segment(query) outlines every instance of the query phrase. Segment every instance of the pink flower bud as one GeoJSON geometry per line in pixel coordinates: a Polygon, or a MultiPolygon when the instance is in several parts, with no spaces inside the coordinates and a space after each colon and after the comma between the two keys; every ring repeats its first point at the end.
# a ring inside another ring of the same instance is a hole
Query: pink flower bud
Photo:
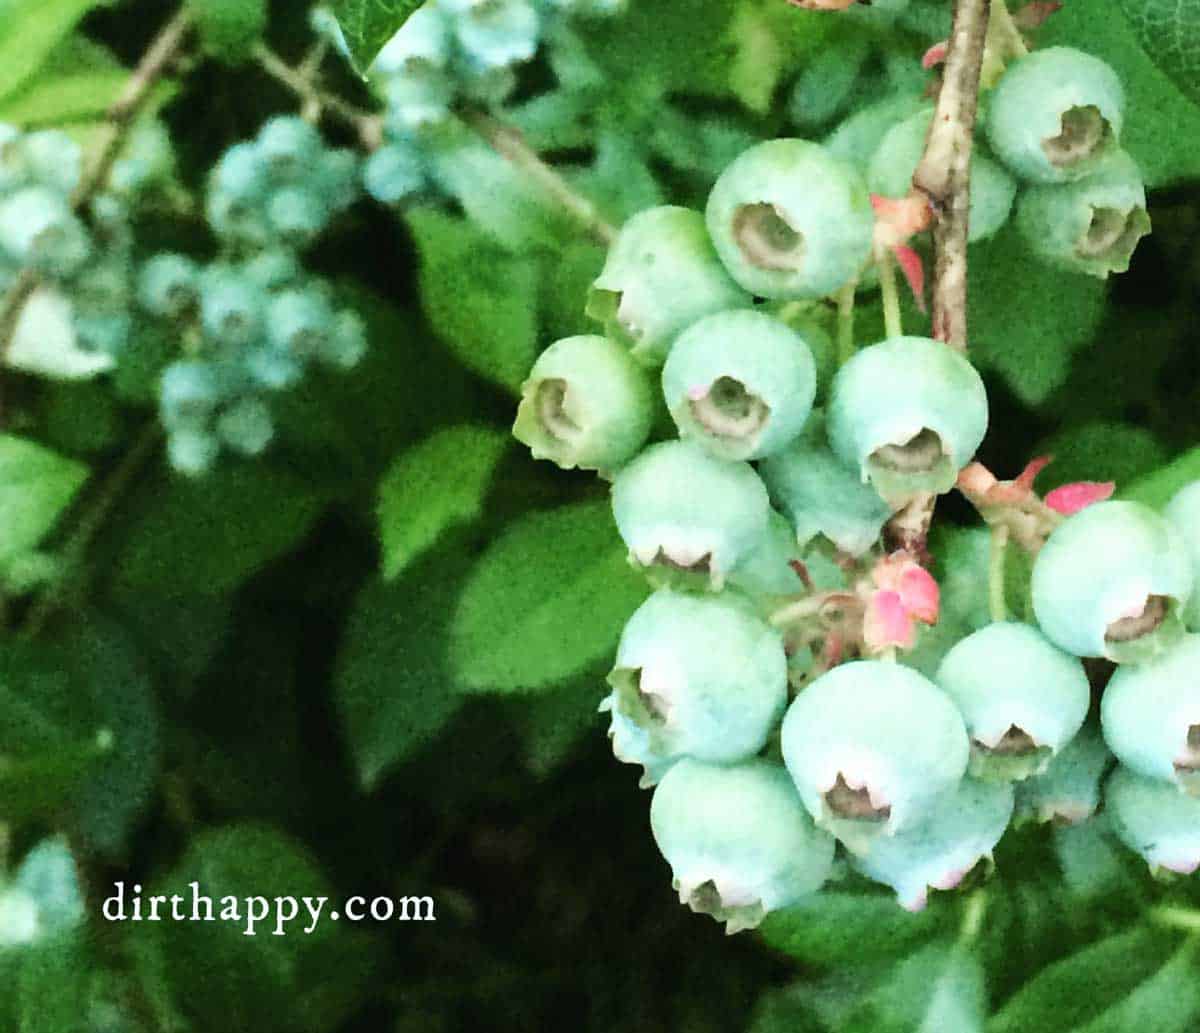
{"type": "Polygon", "coordinates": [[[921,63],[923,69],[928,70],[943,62],[946,58],[948,50],[948,41],[942,41],[930,47],[925,53],[922,58],[921,63]]]}
{"type": "Polygon", "coordinates": [[[1114,494],[1115,482],[1077,482],[1064,485],[1048,493],[1044,500],[1049,508],[1063,515],[1072,515],[1094,503],[1107,500],[1114,494]]]}

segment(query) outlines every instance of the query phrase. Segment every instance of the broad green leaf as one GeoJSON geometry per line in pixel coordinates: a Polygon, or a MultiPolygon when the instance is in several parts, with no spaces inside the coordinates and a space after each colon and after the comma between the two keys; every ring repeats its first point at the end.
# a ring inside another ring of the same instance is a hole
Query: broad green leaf
{"type": "Polygon", "coordinates": [[[125,543],[116,558],[114,591],[121,597],[142,594],[164,597],[196,595],[216,596],[231,590],[270,561],[298,544],[321,511],[321,500],[301,477],[258,465],[225,465],[198,481],[168,474],[148,482],[139,507],[123,528],[125,543]]]}
{"type": "Polygon", "coordinates": [[[1166,456],[1165,448],[1149,430],[1132,424],[1105,421],[1066,427],[1039,445],[1035,452],[1053,456],[1055,460],[1038,479],[1038,489],[1043,493],[1060,485],[1080,481],[1114,481],[1119,487],[1132,483],[1164,463],[1166,456]]]}
{"type": "Polygon", "coordinates": [[[1121,0],[1121,5],[1142,45],[1153,61],[1181,90],[1200,104],[1200,2],[1196,0],[1121,0]]]}
{"type": "Polygon", "coordinates": [[[405,577],[390,583],[370,582],[355,601],[339,654],[334,681],[335,702],[361,784],[371,789],[392,766],[404,760],[432,738],[460,707],[464,698],[455,690],[447,659],[447,630],[462,581],[470,566],[467,558],[435,556],[410,568],[405,577]]]}
{"type": "Polygon", "coordinates": [[[72,826],[88,846],[107,855],[117,855],[152,790],[159,760],[158,719],[148,679],[138,656],[116,626],[96,619],[75,617],[54,634],[34,640],[13,640],[0,650],[0,754],[6,761],[0,768],[0,812],[20,816],[67,806],[72,826]]]}
{"type": "Polygon", "coordinates": [[[530,514],[509,527],[482,557],[464,590],[453,625],[453,660],[458,676],[467,688],[481,692],[515,692],[546,688],[607,656],[616,644],[622,625],[647,592],[628,565],[625,550],[614,528],[607,501],[578,503],[547,512],[530,514]]]}
{"type": "Polygon", "coordinates": [[[934,905],[914,914],[900,908],[892,895],[846,892],[827,890],[790,907],[768,915],[758,931],[769,945],[801,961],[820,966],[839,966],[895,957],[937,934],[944,926],[946,911],[934,905]]]}
{"type": "Polygon", "coordinates": [[[87,478],[87,468],[78,462],[65,458],[34,442],[11,435],[0,435],[0,560],[6,560],[35,548],[53,528],[62,513],[72,501],[87,478]]]}
{"type": "Polygon", "coordinates": [[[1143,503],[1157,509],[1164,507],[1183,486],[1200,479],[1200,446],[1185,452],[1167,465],[1141,478],[1125,489],[1118,491],[1121,497],[1143,503]]]}
{"type": "Polygon", "coordinates": [[[1147,979],[1124,999],[1092,1021],[1076,1028],[1075,1033],[1127,1033],[1136,1029],[1148,1033],[1194,1033],[1200,1023],[1200,981],[1195,943],[1185,943],[1154,975],[1147,979]]]}
{"type": "Polygon", "coordinates": [[[378,515],[385,577],[392,580],[418,556],[435,543],[448,528],[479,519],[496,465],[511,440],[506,433],[483,426],[461,425],[441,430],[398,456],[380,484],[378,515]]]}
{"type": "Polygon", "coordinates": [[[81,1030],[80,1018],[89,1013],[96,963],[86,935],[78,931],[70,931],[34,945],[17,953],[18,971],[13,983],[6,987],[6,996],[12,995],[13,1033],[74,1033],[81,1030]]]}
{"type": "Polygon", "coordinates": [[[992,239],[972,248],[969,285],[971,357],[981,368],[1001,374],[1021,400],[1034,406],[1042,402],[1067,378],[1074,354],[1089,344],[1105,312],[1106,284],[1097,278],[1058,271],[1030,258],[1027,247],[1010,224],[992,239]]]}
{"type": "Polygon", "coordinates": [[[206,52],[224,61],[237,63],[247,59],[262,36],[268,21],[267,0],[186,0],[194,16],[202,44],[206,52]]]}
{"type": "Polygon", "coordinates": [[[495,246],[482,232],[465,220],[432,209],[415,209],[407,215],[421,254],[419,282],[426,313],[435,332],[465,366],[516,394],[537,353],[537,298],[540,275],[533,257],[511,255],[495,246]]]}
{"type": "Polygon", "coordinates": [[[230,903],[222,898],[238,898],[239,920],[195,921],[164,921],[142,924],[134,932],[157,942],[159,957],[176,1006],[198,1029],[271,1030],[281,1033],[323,1033],[336,1027],[359,1001],[373,974],[373,948],[363,929],[329,918],[341,902],[311,855],[300,843],[266,825],[241,824],[205,831],[194,838],[178,866],[148,893],[182,896],[188,915],[193,903],[192,882],[199,882],[199,892],[212,899],[215,917],[230,903]],[[283,925],[284,935],[273,935],[279,926],[273,904],[276,897],[312,898],[328,896],[322,920],[314,926],[303,902],[294,921],[283,925]],[[264,897],[271,917],[253,926],[249,921],[247,899],[264,897]]]}
{"type": "Polygon", "coordinates": [[[41,67],[45,60],[88,11],[107,2],[107,0],[0,0],[0,98],[7,97],[28,81],[41,67]]]}
{"type": "Polygon", "coordinates": [[[56,126],[76,122],[91,121],[102,117],[117,97],[128,79],[128,72],[115,70],[62,75],[36,80],[20,91],[0,101],[0,121],[24,127],[56,126]]]}
{"type": "Polygon", "coordinates": [[[605,693],[604,669],[589,672],[525,703],[521,721],[524,737],[524,754],[527,767],[538,778],[547,778],[569,757],[574,749],[588,732],[603,727],[598,710],[598,703],[605,693]]]}
{"type": "Polygon", "coordinates": [[[422,4],[423,0],[332,0],[331,6],[337,18],[355,64],[360,72],[364,72],[391,37],[397,32],[412,13],[422,4]]]}
{"type": "Polygon", "coordinates": [[[1069,1033],[1087,1028],[1087,1023],[1098,1020],[1155,975],[1172,954],[1174,939],[1144,925],[1128,931],[1107,937],[1048,967],[1020,990],[987,1024],[987,1033],[1069,1033]]]}
{"type": "MultiPolygon", "coordinates": [[[[1140,47],[1134,31],[1124,13],[1143,8],[1189,10],[1193,18],[1197,12],[1196,0],[1088,0],[1064,4],[1039,32],[1038,46],[1062,45],[1080,47],[1108,61],[1119,74],[1127,92],[1127,110],[1121,143],[1136,159],[1149,186],[1158,187],[1200,175],[1200,150],[1194,142],[1200,138],[1200,107],[1188,100],[1140,47]]],[[[1195,38],[1191,39],[1192,55],[1197,54],[1195,38]]],[[[1174,46],[1174,40],[1168,35],[1167,46],[1174,46]]]]}

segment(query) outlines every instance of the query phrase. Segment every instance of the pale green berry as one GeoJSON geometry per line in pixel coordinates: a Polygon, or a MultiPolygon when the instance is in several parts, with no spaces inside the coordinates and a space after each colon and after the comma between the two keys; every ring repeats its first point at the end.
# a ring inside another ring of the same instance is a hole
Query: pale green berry
{"type": "Polygon", "coordinates": [[[644,210],[625,223],[610,250],[603,269],[589,292],[587,313],[602,323],[608,335],[630,347],[636,358],[649,366],[661,366],[679,333],[705,316],[751,304],[751,298],[732,281],[710,243],[702,213],[684,207],[664,206],[644,210]]]}
{"type": "Polygon", "coordinates": [[[1166,652],[1147,664],[1122,667],[1113,675],[1103,697],[1101,710],[1104,735],[1109,747],[1123,765],[1147,777],[1162,779],[1200,797],[1200,635],[1188,635],[1166,652]]]}
{"type": "Polygon", "coordinates": [[[1017,209],[1017,227],[1032,250],[1049,263],[1064,269],[1104,278],[1127,270],[1137,244],[1151,229],[1142,177],[1133,159],[1123,151],[1114,151],[1085,177],[1068,183],[1029,186],[1022,194],[1017,209]]]}
{"type": "MultiPolygon", "coordinates": [[[[1182,537],[1191,558],[1194,584],[1200,587],[1200,479],[1184,487],[1170,501],[1164,512],[1166,518],[1182,537]]],[[[1183,612],[1183,619],[1191,630],[1200,632],[1200,588],[1194,591],[1190,602],[1183,612]]]]}
{"type": "Polygon", "coordinates": [[[1085,725],[1076,736],[1053,757],[1045,770],[1017,786],[1018,813],[1031,816],[1037,821],[1071,825],[1081,824],[1095,814],[1100,802],[1100,787],[1105,773],[1112,760],[1112,755],[1098,729],[1085,725]]]}
{"type": "Polygon", "coordinates": [[[781,634],[760,618],[746,600],[734,594],[696,595],[663,589],[651,596],[631,617],[622,634],[613,671],[607,678],[613,690],[600,706],[612,714],[610,734],[617,759],[644,766],[643,786],[656,784],[669,767],[684,756],[716,763],[734,763],[759,753],[782,715],[787,697],[787,663],[781,634]]]}
{"type": "Polygon", "coordinates": [[[1055,647],[1035,627],[1013,622],[997,622],[975,632],[958,642],[943,659],[934,680],[950,696],[961,712],[972,744],[971,773],[977,777],[1004,780],[1022,780],[1045,769],[1049,762],[1078,732],[1088,713],[1091,698],[1089,682],[1079,659],[1055,647]]]}
{"type": "Polygon", "coordinates": [[[834,839],[814,827],[782,766],[758,759],[731,767],[717,767],[685,759],[675,766],[655,791],[651,807],[651,827],[657,845],[671,867],[674,885],[683,903],[726,924],[728,934],[757,926],[766,914],[795,903],[820,889],[833,871],[834,839]]]}
{"type": "Polygon", "coordinates": [[[958,473],[972,458],[988,427],[988,397],[978,372],[959,351],[924,337],[895,337],[861,350],[837,373],[832,386],[828,411],[829,438],[834,452],[897,509],[919,493],[945,493],[955,485],[958,473]]]}
{"type": "Polygon", "coordinates": [[[818,298],[830,295],[856,279],[870,256],[875,220],[865,184],[853,167],[832,156],[818,144],[796,139],[779,139],[758,144],[740,155],[719,177],[708,200],[706,218],[712,241],[732,277],[748,292],[772,299],[818,298]]]}
{"type": "Polygon", "coordinates": [[[1179,613],[1192,597],[1193,581],[1187,551],[1178,533],[1159,515],[1143,504],[1127,501],[1109,501],[1093,504],[1070,517],[1053,532],[1038,555],[1032,574],[1032,602],[1038,623],[1048,638],[1061,648],[1081,657],[1104,657],[1120,663],[1146,661],[1175,642],[1183,631],[1179,613]]]}
{"type": "Polygon", "coordinates": [[[1116,835],[1128,847],[1142,856],[1153,869],[1190,875],[1200,867],[1200,798],[1184,794],[1168,782],[1144,777],[1120,765],[1107,782],[1105,793],[1106,810],[1116,835]]]}
{"type": "Polygon", "coordinates": [[[522,388],[522,396],[513,430],[514,436],[529,447],[536,459],[549,459],[564,469],[579,468],[609,471],[621,466],[639,452],[649,434],[653,412],[651,388],[644,375],[624,348],[602,336],[569,337],[552,344],[540,355],[522,388]]]}
{"type": "MultiPolygon", "coordinates": [[[[912,190],[912,177],[923,155],[933,113],[933,108],[926,108],[896,125],[883,137],[871,160],[867,176],[868,186],[872,192],[890,198],[905,198],[912,190]]],[[[990,237],[1008,221],[1016,191],[1016,183],[1011,175],[977,146],[973,151],[970,166],[969,240],[976,241],[990,237]]]]}
{"type": "Polygon", "coordinates": [[[993,850],[1006,830],[1013,812],[1013,790],[1008,784],[966,778],[947,794],[921,823],[895,836],[877,838],[866,855],[855,858],[854,865],[864,874],[895,889],[900,906],[909,911],[920,911],[926,906],[929,890],[953,890],[981,862],[990,864],[993,850]]]}
{"type": "Polygon", "coordinates": [[[953,703],[937,686],[916,671],[892,662],[856,661],[834,668],[803,689],[788,709],[782,727],[782,751],[788,769],[805,804],[819,826],[826,828],[856,853],[865,853],[879,835],[894,835],[915,827],[931,815],[940,797],[957,786],[967,770],[970,744],[962,719],[953,703]]]}
{"type": "Polygon", "coordinates": [[[857,473],[847,467],[832,453],[825,439],[825,421],[822,413],[813,414],[803,434],[785,449],[761,462],[759,472],[776,506],[786,513],[794,526],[797,541],[802,547],[821,534],[839,549],[853,556],[862,555],[875,544],[892,511],[871,486],[863,483],[857,473]]]}
{"type": "Polygon", "coordinates": [[[767,526],[770,509],[766,490],[750,464],[716,458],[694,442],[674,441],[651,446],[616,474],[611,495],[616,524],[634,565],[646,571],[655,582],[693,585],[720,590],[728,576],[757,546],[767,526]]]}
{"type": "Polygon", "coordinates": [[[872,159],[883,138],[896,124],[921,111],[927,104],[922,98],[914,94],[900,94],[891,96],[860,108],[846,118],[824,141],[824,146],[834,156],[852,164],[865,175],[872,159]]]}
{"type": "Polygon", "coordinates": [[[1054,47],[1035,51],[1011,64],[993,92],[987,116],[988,138],[995,152],[1019,177],[1041,183],[1065,182],[1085,175],[1118,144],[1123,122],[1125,100],[1121,80],[1103,60],[1072,48],[1054,47]]]}
{"type": "Polygon", "coordinates": [[[664,366],[662,378],[664,397],[682,437],[693,439],[718,456],[729,459],[759,459],[780,451],[799,435],[811,411],[816,389],[816,367],[806,340],[782,322],[760,311],[738,310],[707,316],[680,335],[664,366]]]}
{"type": "Polygon", "coordinates": [[[769,514],[767,527],[757,544],[729,576],[729,584],[752,598],[767,598],[794,595],[802,589],[803,585],[792,564],[799,561],[801,555],[794,528],[782,514],[772,509],[769,514]]]}

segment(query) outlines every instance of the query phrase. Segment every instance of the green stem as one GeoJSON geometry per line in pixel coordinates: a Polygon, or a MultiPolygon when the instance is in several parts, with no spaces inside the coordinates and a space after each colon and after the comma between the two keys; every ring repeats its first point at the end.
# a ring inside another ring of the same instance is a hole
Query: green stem
{"type": "Polygon", "coordinates": [[[856,296],[857,280],[845,285],[837,294],[837,350],[838,366],[843,365],[854,356],[856,349],[854,333],[854,312],[856,296]]]}
{"type": "Polygon", "coordinates": [[[1008,620],[1005,579],[1005,563],[1006,551],[1009,539],[1009,530],[1007,526],[998,524],[992,527],[989,563],[989,607],[991,619],[996,622],[1002,622],[1008,620]]]}
{"type": "Polygon", "coordinates": [[[986,889],[977,889],[967,896],[963,912],[963,917],[960,928],[960,943],[970,943],[977,939],[982,929],[988,903],[986,889]]]}
{"type": "Polygon", "coordinates": [[[886,335],[889,339],[903,335],[901,308],[896,276],[896,266],[891,254],[886,248],[877,247],[875,257],[880,282],[886,335]]]}
{"type": "Polygon", "coordinates": [[[63,572],[31,606],[24,623],[23,633],[27,638],[36,636],[61,604],[68,584],[85,556],[89,546],[114,507],[145,464],[156,451],[163,433],[155,419],[147,424],[135,439],[130,449],[98,488],[88,507],[83,511],[73,533],[62,548],[63,572]]]}
{"type": "Polygon", "coordinates": [[[1153,923],[1168,928],[1180,930],[1194,934],[1200,933],[1200,910],[1178,906],[1164,905],[1150,911],[1150,918],[1153,923]]]}

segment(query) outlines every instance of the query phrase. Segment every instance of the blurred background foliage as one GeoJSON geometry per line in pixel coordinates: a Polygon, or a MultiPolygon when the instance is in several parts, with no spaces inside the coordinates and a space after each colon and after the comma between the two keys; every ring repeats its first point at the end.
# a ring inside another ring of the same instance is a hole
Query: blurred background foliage
{"type": "MultiPolygon", "coordinates": [[[[982,915],[940,898],[918,917],[851,883],[734,940],[676,904],[632,769],[613,764],[596,707],[618,630],[645,591],[627,570],[600,482],[535,463],[508,438],[516,391],[535,354],[553,338],[586,329],[581,301],[604,256],[539,191],[491,153],[474,175],[460,176],[446,201],[394,213],[363,200],[314,248],[309,261],[370,324],[371,353],[351,375],[318,375],[284,399],[277,442],[263,460],[229,461],[195,481],[172,473],[157,453],[104,504],[106,518],[85,560],[54,580],[55,615],[34,638],[16,633],[29,604],[9,566],[8,634],[0,642],[0,809],[10,870],[0,905],[0,1031],[529,1031],[962,1031],[1011,1031],[1192,1030],[1200,1020],[1200,969],[1169,908],[1200,905],[1200,888],[1156,885],[1093,831],[1034,829],[1005,841],[982,915]],[[104,924],[97,905],[118,878],[167,892],[196,878],[210,894],[434,895],[437,924],[324,925],[317,935],[248,939],[234,926],[104,924]],[[19,903],[38,905],[36,935],[20,925],[19,903]]],[[[1094,50],[1121,71],[1131,96],[1127,142],[1150,182],[1153,229],[1128,274],[1106,284],[1035,265],[1009,230],[972,250],[972,354],[987,378],[994,423],[981,458],[1009,477],[1038,452],[1057,455],[1041,486],[1087,478],[1128,484],[1167,468],[1150,493],[1199,473],[1200,343],[1194,314],[1200,289],[1200,112],[1145,55],[1116,0],[1069,0],[1038,40],[1094,50]]],[[[503,115],[613,223],[662,201],[700,205],[716,172],[749,141],[778,134],[823,138],[872,104],[924,91],[919,55],[947,32],[949,4],[928,0],[823,18],[772,0],[632,0],[628,14],[580,28],[581,55],[527,65],[503,115]]],[[[8,373],[0,471],[30,469],[15,435],[50,448],[36,482],[0,481],[0,512],[10,527],[1,558],[55,559],[152,414],[124,401],[106,380],[58,383],[8,373]]],[[[172,5],[158,0],[0,0],[0,122],[68,127],[85,144],[172,5]]],[[[140,247],[211,250],[195,200],[220,153],[298,101],[245,55],[254,11],[229,25],[217,0],[196,0],[206,42],[155,93],[153,107],[177,149],[179,180],[173,203],[138,214],[140,247]]],[[[314,42],[306,3],[274,2],[260,28],[273,49],[295,64],[314,42]]],[[[969,574],[965,510],[948,503],[939,561],[969,574]]],[[[361,106],[371,98],[348,64],[328,61],[326,86],[361,106]]],[[[866,298],[858,322],[863,340],[882,331],[879,303],[866,298]]],[[[906,307],[906,325],[922,333],[925,317],[906,307]]],[[[333,121],[331,141],[356,143],[333,121]]]]}

